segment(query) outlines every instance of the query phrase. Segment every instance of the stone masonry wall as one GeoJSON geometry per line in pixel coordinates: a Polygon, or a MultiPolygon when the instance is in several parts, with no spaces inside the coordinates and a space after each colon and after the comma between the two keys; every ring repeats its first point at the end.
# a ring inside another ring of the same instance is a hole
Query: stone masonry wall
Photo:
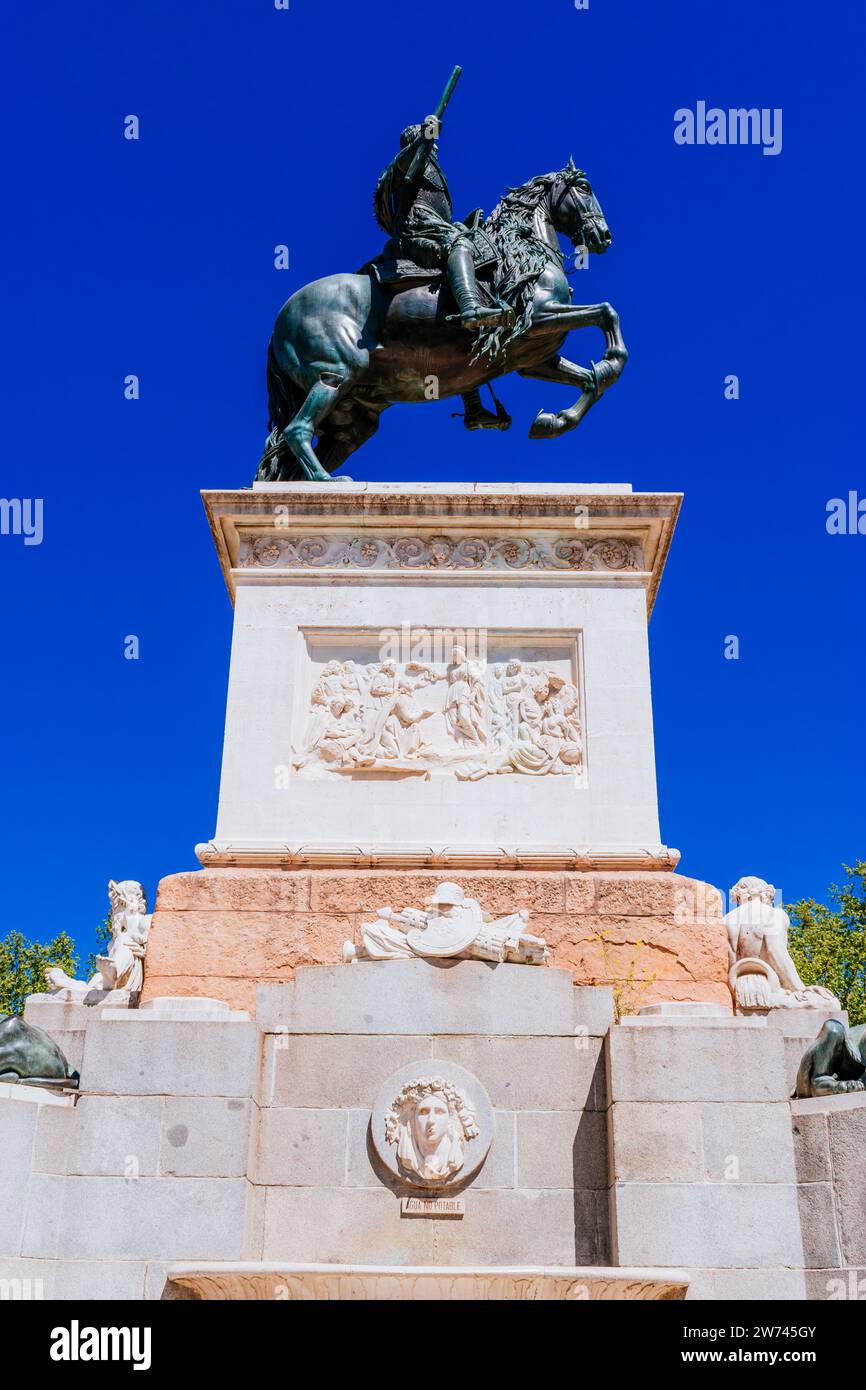
{"type": "Polygon", "coordinates": [[[161,1297],[169,1265],[176,1260],[242,1259],[245,1249],[249,1183],[247,1175],[251,1104],[257,1046],[255,1025],[249,1021],[159,1020],[131,1012],[122,1018],[94,1017],[86,1025],[80,1094],[55,1095],[33,1087],[0,1085],[0,1134],[4,1156],[0,1171],[0,1283],[16,1298],[21,1288],[39,1289],[28,1296],[89,1299],[161,1297]]]}
{"type": "Polygon", "coordinates": [[[689,1299],[780,1299],[805,1297],[803,1258],[782,1033],[761,1020],[642,1018],[623,1020],[608,1036],[614,1262],[623,1265],[679,1266],[690,1270],[689,1299]]]}
{"type": "Polygon", "coordinates": [[[250,1173],[255,1192],[248,1258],[275,1261],[409,1265],[606,1265],[610,1260],[606,1118],[607,1099],[602,1041],[613,1017],[610,990],[573,990],[566,972],[468,961],[433,964],[418,959],[301,971],[293,984],[262,986],[257,1014],[264,1042],[250,1173]],[[417,1061],[422,1075],[429,1058],[467,1068],[488,1092],[494,1113],[494,1140],[480,1173],[458,1189],[467,1209],[461,1219],[409,1219],[401,1215],[400,1199],[418,1192],[386,1171],[373,1150],[370,1132],[371,1111],[379,1088],[399,1069],[417,1061]]]}
{"type": "Polygon", "coordinates": [[[808,1293],[814,1299],[866,1299],[866,1094],[861,1092],[791,1102],[791,1118],[808,1293]]]}
{"type": "Polygon", "coordinates": [[[866,1295],[865,1094],[789,1103],[784,1032],[758,1019],[627,1017],[613,1027],[610,990],[572,988],[569,971],[411,960],[300,970],[295,981],[260,986],[257,1022],[180,998],[137,1011],[99,1011],[34,999],[27,1014],[71,1038],[82,1057],[78,1096],[0,1084],[0,1297],[161,1297],[171,1263],[214,1260],[321,1261],[398,1264],[608,1264],[689,1270],[691,1298],[862,1298],[866,1295]],[[380,1086],[401,1066],[435,1059],[469,1069],[487,1091],[494,1111],[494,1142],[485,1164],[465,1188],[466,1213],[460,1221],[404,1219],[399,1212],[402,1187],[382,1166],[370,1143],[370,1110],[380,1086]]]}
{"type": "Polygon", "coordinates": [[[610,1259],[607,1136],[603,1041],[613,1016],[610,990],[573,990],[568,972],[470,961],[438,963],[410,960],[301,970],[295,982],[262,986],[257,1025],[241,1015],[214,1017],[181,999],[135,1011],[85,1011],[81,1090],[64,1096],[25,1086],[0,1086],[0,1291],[34,1285],[44,1298],[160,1298],[172,1263],[247,1260],[403,1264],[608,1264],[610,1259]],[[379,1088],[401,1065],[435,1059],[469,1069],[489,1094],[494,1116],[494,1141],[482,1169],[462,1188],[467,1210],[460,1221],[402,1217],[399,1198],[415,1192],[383,1169],[370,1144],[370,1112],[379,1088]]]}
{"type": "Polygon", "coordinates": [[[635,1006],[659,999],[708,1000],[730,1006],[727,977],[727,946],[720,893],[707,884],[665,871],[639,873],[416,870],[274,870],[246,868],[204,870],[167,876],[160,882],[148,949],[143,1000],[174,994],[208,995],[225,1001],[233,1008],[254,1011],[257,982],[288,982],[299,965],[338,963],[343,945],[382,906],[420,906],[443,878],[453,879],[494,915],[529,907],[531,931],[546,938],[552,950],[552,965],[570,968],[575,985],[612,984],[618,996],[635,1006]]]}

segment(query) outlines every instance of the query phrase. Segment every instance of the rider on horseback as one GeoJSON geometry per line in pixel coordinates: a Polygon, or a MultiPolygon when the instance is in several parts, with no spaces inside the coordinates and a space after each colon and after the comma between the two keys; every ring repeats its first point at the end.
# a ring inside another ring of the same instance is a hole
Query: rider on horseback
{"type": "Polygon", "coordinates": [[[451,199],[435,154],[440,122],[462,69],[454,68],[433,117],[403,133],[400,149],[378,183],[375,214],[390,238],[384,254],[365,263],[357,272],[325,276],[296,290],[279,310],[269,344],[267,374],[269,431],[258,473],[260,482],[326,482],[377,430],[382,413],[392,405],[462,395],[467,429],[506,428],[512,423],[500,405],[496,415],[482,409],[477,389],[508,372],[580,389],[574,405],[554,413],[540,411],[530,429],[530,438],[555,438],[572,430],[619,376],[627,358],[618,315],[609,303],[575,305],[565,272],[559,236],[600,255],[611,243],[610,231],[590,184],[573,163],[509,189],[485,221],[477,211],[462,224],[453,221],[451,199]],[[569,331],[586,327],[600,328],[606,339],[604,358],[585,369],[559,352],[569,331]],[[442,291],[456,299],[455,329],[449,327],[442,291]],[[467,343],[463,329],[474,329],[475,341],[467,343]]]}
{"type": "MultiPolygon", "coordinates": [[[[451,317],[468,330],[499,326],[511,316],[506,306],[488,307],[479,297],[473,249],[475,229],[453,220],[453,208],[446,180],[437,158],[438,117],[429,115],[421,125],[408,126],[400,136],[400,150],[378,181],[374,202],[376,220],[390,238],[385,254],[389,258],[406,260],[427,270],[444,270],[459,312],[451,317]]],[[[479,390],[474,389],[463,396],[467,429],[507,429],[512,421],[500,407],[495,414],[482,407],[479,390]]]]}

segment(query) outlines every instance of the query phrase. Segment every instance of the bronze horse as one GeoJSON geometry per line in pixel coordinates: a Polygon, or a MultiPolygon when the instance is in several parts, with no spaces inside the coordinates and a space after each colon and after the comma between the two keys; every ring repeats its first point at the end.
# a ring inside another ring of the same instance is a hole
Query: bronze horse
{"type": "Polygon", "coordinates": [[[382,284],[372,263],[358,274],[335,274],[303,286],[285,303],[277,318],[269,349],[267,378],[271,431],[257,475],[260,480],[326,480],[377,430],[381,413],[392,403],[412,403],[464,394],[509,372],[580,389],[575,404],[554,414],[539,411],[529,431],[530,439],[555,438],[575,428],[604,391],[617,380],[627,359],[618,315],[609,303],[574,306],[557,234],[570,238],[573,246],[602,255],[612,239],[599,204],[583,172],[570,165],[510,190],[481,226],[495,250],[495,264],[486,281],[479,271],[479,282],[491,303],[508,304],[511,314],[505,326],[479,331],[475,338],[448,318],[455,308],[440,275],[422,272],[405,286],[382,284]],[[559,354],[569,331],[590,326],[603,330],[607,345],[602,359],[585,369],[559,354]]]}

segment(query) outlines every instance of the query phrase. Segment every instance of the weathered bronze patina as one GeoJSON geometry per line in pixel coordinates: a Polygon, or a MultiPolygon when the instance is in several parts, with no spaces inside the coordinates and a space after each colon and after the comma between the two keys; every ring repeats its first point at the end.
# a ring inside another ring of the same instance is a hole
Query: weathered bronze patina
{"type": "Polygon", "coordinates": [[[0,1081],[60,1088],[75,1088],[78,1083],[78,1072],[71,1072],[65,1055],[48,1033],[18,1016],[0,1014],[0,1081]]]}
{"type": "Polygon", "coordinates": [[[825,1022],[817,1038],[806,1051],[800,1064],[793,1096],[798,1099],[866,1091],[866,1026],[860,1025],[847,1029],[841,1021],[830,1019],[825,1022]]]}
{"type": "Polygon", "coordinates": [[[436,153],[441,119],[460,72],[456,68],[435,113],[402,133],[399,150],[379,180],[375,198],[376,219],[389,237],[382,253],[355,274],[334,274],[300,288],[280,310],[269,347],[267,373],[270,432],[257,476],[261,480],[325,480],[376,432],[382,412],[391,404],[462,396],[466,428],[507,428],[511,421],[498,401],[495,413],[482,407],[479,388],[510,371],[580,389],[575,404],[554,414],[539,411],[528,433],[535,439],[557,438],[575,428],[604,391],[617,380],[627,359],[618,316],[609,303],[574,306],[558,238],[564,234],[576,248],[600,255],[611,245],[611,234],[586,175],[572,163],[509,190],[486,220],[478,209],[462,222],[455,222],[448,186],[436,153]],[[607,347],[601,361],[582,368],[559,354],[569,330],[591,326],[603,330],[607,347]]]}

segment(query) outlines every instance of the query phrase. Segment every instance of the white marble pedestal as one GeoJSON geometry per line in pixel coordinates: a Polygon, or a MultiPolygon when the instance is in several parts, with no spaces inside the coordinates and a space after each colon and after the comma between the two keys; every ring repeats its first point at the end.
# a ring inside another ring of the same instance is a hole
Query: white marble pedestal
{"type": "Polygon", "coordinates": [[[241,491],[203,494],[235,615],[218,821],[214,838],[198,850],[203,865],[417,865],[435,861],[444,868],[509,866],[644,869],[673,867],[679,856],[660,841],[653,748],[647,625],[681,500],[678,494],[634,494],[627,485],[348,484],[330,487],[302,484],[260,485],[241,491]]]}

